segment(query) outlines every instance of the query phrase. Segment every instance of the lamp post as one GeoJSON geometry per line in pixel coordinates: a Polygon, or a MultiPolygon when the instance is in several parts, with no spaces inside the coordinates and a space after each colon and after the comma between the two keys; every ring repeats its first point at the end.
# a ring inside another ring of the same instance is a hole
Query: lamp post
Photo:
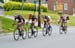
{"type": "Polygon", "coordinates": [[[34,0],[35,7],[33,8],[35,8],[34,11],[34,17],[36,14],[35,15],[36,12],[36,2],[38,1],[34,0]]]}
{"type": "Polygon", "coordinates": [[[23,17],[23,13],[24,5],[24,0],[22,0],[22,15],[23,17]]]}

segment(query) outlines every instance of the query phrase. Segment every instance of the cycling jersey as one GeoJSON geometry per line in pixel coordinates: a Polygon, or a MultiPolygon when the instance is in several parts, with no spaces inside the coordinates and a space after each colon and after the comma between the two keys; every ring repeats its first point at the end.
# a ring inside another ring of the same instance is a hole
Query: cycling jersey
{"type": "Polygon", "coordinates": [[[34,16],[32,16],[32,21],[36,21],[34,20],[38,19],[34,16]]]}
{"type": "Polygon", "coordinates": [[[15,19],[16,20],[17,18],[19,24],[20,23],[22,19],[24,23],[25,22],[24,18],[20,16],[16,16],[15,19]]]}
{"type": "Polygon", "coordinates": [[[61,16],[62,22],[67,22],[67,17],[65,16],[61,16]]]}

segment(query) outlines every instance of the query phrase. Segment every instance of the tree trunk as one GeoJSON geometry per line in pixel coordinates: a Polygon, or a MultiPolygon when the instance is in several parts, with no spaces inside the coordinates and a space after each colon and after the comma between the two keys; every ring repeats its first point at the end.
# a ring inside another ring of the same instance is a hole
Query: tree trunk
{"type": "Polygon", "coordinates": [[[43,0],[39,0],[39,5],[38,16],[38,26],[41,27],[41,18],[40,20],[41,16],[41,1],[43,0]]]}

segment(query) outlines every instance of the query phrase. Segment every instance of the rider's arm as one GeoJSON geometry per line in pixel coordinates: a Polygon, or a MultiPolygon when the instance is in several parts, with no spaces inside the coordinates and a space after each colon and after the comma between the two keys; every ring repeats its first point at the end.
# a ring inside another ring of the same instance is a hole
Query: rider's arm
{"type": "Polygon", "coordinates": [[[16,19],[18,18],[14,18],[13,24],[11,25],[15,25],[16,23],[16,19]]]}
{"type": "Polygon", "coordinates": [[[23,19],[21,19],[21,24],[24,23],[23,19]]]}

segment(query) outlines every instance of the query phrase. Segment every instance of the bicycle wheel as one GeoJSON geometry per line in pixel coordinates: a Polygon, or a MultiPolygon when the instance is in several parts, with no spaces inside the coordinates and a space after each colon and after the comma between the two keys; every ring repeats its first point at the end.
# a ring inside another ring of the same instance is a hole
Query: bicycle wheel
{"type": "Polygon", "coordinates": [[[33,29],[34,33],[34,37],[37,37],[38,33],[38,29],[36,28],[33,29]]]}
{"type": "Polygon", "coordinates": [[[46,36],[47,32],[46,28],[44,27],[42,31],[43,36],[46,36]]]}
{"type": "Polygon", "coordinates": [[[15,29],[13,33],[14,40],[16,40],[16,42],[19,38],[19,36],[20,34],[18,29],[15,29]]]}
{"type": "Polygon", "coordinates": [[[25,30],[21,32],[22,36],[22,39],[26,39],[27,36],[26,27],[25,30]]]}
{"type": "Polygon", "coordinates": [[[52,32],[52,27],[51,27],[47,29],[48,35],[51,36],[52,32]]]}
{"type": "Polygon", "coordinates": [[[67,26],[64,26],[64,33],[67,34],[67,26]]]}
{"type": "Polygon", "coordinates": [[[59,33],[62,34],[63,34],[63,27],[60,26],[59,29],[59,33]]]}
{"type": "Polygon", "coordinates": [[[30,27],[28,30],[28,38],[31,38],[32,34],[32,31],[30,27]]]}

